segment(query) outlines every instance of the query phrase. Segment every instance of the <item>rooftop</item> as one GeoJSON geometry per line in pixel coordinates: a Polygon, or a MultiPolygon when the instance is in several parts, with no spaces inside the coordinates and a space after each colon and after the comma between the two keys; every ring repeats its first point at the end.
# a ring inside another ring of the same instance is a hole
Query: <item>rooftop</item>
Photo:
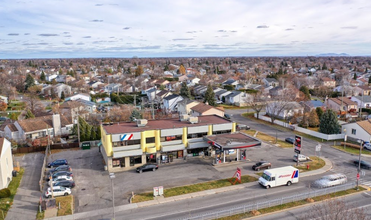
{"type": "Polygon", "coordinates": [[[210,142],[216,147],[224,149],[222,150],[230,149],[245,148],[249,147],[258,146],[262,144],[259,140],[252,137],[244,133],[239,132],[237,133],[229,133],[225,134],[211,135],[204,137],[205,140],[210,142]]]}

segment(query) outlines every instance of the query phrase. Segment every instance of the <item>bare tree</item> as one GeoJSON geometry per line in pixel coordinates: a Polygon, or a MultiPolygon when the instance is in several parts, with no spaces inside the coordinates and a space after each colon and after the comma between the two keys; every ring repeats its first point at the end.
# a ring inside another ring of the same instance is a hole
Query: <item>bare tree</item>
{"type": "Polygon", "coordinates": [[[352,205],[348,204],[347,204],[342,200],[339,199],[335,200],[330,200],[317,204],[313,205],[310,210],[306,215],[298,219],[302,219],[302,220],[306,219],[327,220],[363,220],[370,220],[370,218],[365,212],[362,208],[358,208],[352,205]]]}
{"type": "Polygon", "coordinates": [[[271,98],[275,101],[268,102],[266,106],[267,114],[270,116],[271,120],[272,125],[274,122],[281,114],[289,104],[291,102],[296,99],[296,93],[291,89],[284,89],[280,94],[273,97],[271,98]]]}
{"type": "Polygon", "coordinates": [[[259,120],[259,115],[260,113],[267,104],[267,102],[265,98],[263,97],[262,96],[261,92],[254,94],[253,99],[247,103],[251,106],[251,108],[257,113],[257,117],[259,120]]]}
{"type": "Polygon", "coordinates": [[[36,116],[43,112],[45,107],[44,106],[40,100],[38,96],[39,91],[40,93],[41,88],[38,86],[33,86],[28,89],[28,93],[26,94],[25,101],[27,105],[27,108],[36,116]]]}

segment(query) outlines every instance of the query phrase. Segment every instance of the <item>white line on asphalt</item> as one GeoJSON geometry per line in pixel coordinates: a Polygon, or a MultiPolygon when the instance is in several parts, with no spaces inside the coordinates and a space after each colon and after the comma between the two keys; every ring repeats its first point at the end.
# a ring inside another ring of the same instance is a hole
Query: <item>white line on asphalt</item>
{"type": "Polygon", "coordinates": [[[25,157],[25,154],[22,158],[23,161],[25,157]]]}

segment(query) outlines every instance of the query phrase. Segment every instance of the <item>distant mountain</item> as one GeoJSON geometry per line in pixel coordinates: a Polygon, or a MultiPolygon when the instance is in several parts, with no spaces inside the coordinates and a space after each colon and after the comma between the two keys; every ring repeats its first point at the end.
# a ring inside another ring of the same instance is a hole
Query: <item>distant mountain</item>
{"type": "Polygon", "coordinates": [[[315,55],[317,56],[351,56],[349,54],[343,53],[338,54],[336,53],[327,53],[323,54],[315,55]]]}

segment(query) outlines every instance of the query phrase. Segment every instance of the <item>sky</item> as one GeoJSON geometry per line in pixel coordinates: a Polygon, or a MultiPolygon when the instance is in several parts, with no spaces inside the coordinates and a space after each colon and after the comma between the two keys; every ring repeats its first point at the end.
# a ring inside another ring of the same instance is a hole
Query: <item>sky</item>
{"type": "Polygon", "coordinates": [[[217,56],[221,57],[232,56],[310,56],[329,53],[346,53],[352,56],[371,56],[371,0],[309,0],[305,1],[289,0],[138,0],[0,0],[0,59],[41,58],[131,57],[196,57],[217,56]]]}

